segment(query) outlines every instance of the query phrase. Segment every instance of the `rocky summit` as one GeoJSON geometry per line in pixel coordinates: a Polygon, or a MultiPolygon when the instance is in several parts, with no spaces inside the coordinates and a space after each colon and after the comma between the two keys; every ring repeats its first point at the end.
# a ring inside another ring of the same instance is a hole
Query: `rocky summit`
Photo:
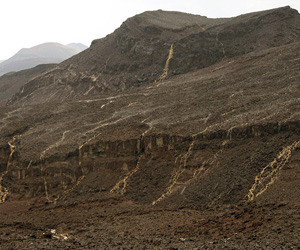
{"type": "Polygon", "coordinates": [[[9,90],[12,96],[0,110],[0,205],[1,245],[6,249],[298,249],[300,245],[300,102],[300,14],[289,6],[230,18],[211,19],[206,17],[177,12],[155,11],[142,13],[126,20],[115,32],[104,38],[93,41],[89,48],[59,64],[30,69],[8,80],[21,87],[20,91],[13,89],[2,77],[1,94],[9,90]]]}

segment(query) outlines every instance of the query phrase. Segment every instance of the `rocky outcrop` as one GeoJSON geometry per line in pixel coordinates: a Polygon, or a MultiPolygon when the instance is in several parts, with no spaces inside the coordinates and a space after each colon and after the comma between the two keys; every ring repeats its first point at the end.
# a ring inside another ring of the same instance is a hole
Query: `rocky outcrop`
{"type": "MultiPolygon", "coordinates": [[[[89,193],[99,192],[99,190],[110,191],[112,195],[124,195],[128,198],[140,202],[154,205],[172,202],[197,203],[234,203],[247,200],[248,193],[258,173],[279,154],[282,148],[299,140],[300,130],[299,122],[289,122],[287,123],[274,123],[232,128],[231,130],[199,134],[192,137],[186,137],[164,134],[143,134],[139,139],[108,141],[90,140],[63,158],[59,158],[52,156],[45,158],[41,157],[39,161],[22,162],[18,161],[18,142],[14,141],[16,149],[8,163],[10,153],[8,149],[1,149],[1,166],[2,172],[9,165],[8,171],[4,176],[1,184],[9,190],[9,199],[43,196],[47,202],[56,202],[67,197],[76,189],[89,193]]],[[[262,188],[266,188],[267,181],[262,188]]],[[[284,164],[289,164],[287,159],[284,164]]]]}

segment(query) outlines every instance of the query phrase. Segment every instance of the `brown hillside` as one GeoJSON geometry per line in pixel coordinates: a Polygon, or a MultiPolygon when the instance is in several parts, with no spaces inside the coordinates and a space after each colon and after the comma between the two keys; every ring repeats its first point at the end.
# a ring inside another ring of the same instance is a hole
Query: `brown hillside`
{"type": "Polygon", "coordinates": [[[48,92],[52,101],[61,101],[67,98],[84,95],[89,95],[112,90],[120,91],[137,86],[141,86],[159,80],[162,75],[171,45],[174,44],[174,53],[168,69],[168,76],[189,72],[212,65],[225,59],[251,52],[292,43],[299,41],[300,33],[299,25],[300,19],[298,12],[289,7],[249,14],[229,19],[209,19],[204,17],[181,13],[160,11],[154,12],[146,12],[129,19],[125,22],[113,33],[105,38],[94,41],[89,49],[64,62],[54,71],[26,84],[22,92],[12,99],[12,103],[39,103],[51,100],[45,99],[43,93],[48,92]],[[171,25],[175,19],[182,20],[176,25],[171,25]]]}

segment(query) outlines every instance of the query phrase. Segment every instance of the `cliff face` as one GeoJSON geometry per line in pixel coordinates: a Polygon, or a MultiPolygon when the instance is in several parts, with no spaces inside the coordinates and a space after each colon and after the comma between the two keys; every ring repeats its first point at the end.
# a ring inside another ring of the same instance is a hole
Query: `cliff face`
{"type": "Polygon", "coordinates": [[[204,204],[213,204],[234,203],[262,198],[280,201],[284,201],[286,195],[295,202],[299,202],[295,185],[300,179],[294,174],[299,157],[300,139],[300,122],[289,122],[284,124],[274,123],[237,128],[229,130],[203,134],[191,137],[173,136],[166,134],[152,134],[146,131],[137,139],[126,140],[104,141],[96,137],[79,146],[76,150],[64,156],[47,155],[45,149],[41,154],[40,159],[28,162],[21,162],[18,157],[21,137],[15,137],[10,143],[10,151],[6,148],[1,148],[1,168],[8,171],[1,174],[7,180],[2,183],[2,197],[7,186],[12,197],[20,199],[37,197],[45,195],[46,201],[55,203],[75,194],[82,196],[83,200],[99,195],[99,192],[110,193],[111,196],[123,195],[128,199],[136,202],[155,205],[164,204],[194,205],[199,203],[204,204]],[[272,192],[280,183],[281,193],[272,192]]]}

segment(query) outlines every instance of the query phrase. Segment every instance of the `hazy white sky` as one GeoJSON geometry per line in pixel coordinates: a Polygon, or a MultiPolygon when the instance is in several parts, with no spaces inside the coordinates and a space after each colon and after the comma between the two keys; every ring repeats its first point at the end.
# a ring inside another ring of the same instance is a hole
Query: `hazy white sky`
{"type": "Polygon", "coordinates": [[[31,47],[46,42],[58,42],[64,44],[75,42],[79,42],[89,46],[92,40],[103,37],[112,32],[117,28],[129,17],[147,10],[155,10],[159,9],[168,10],[174,10],[207,16],[208,17],[230,17],[250,12],[268,9],[290,5],[293,8],[300,10],[300,0],[195,0],[88,0],[0,0],[0,28],[1,32],[0,41],[0,59],[6,59],[10,57],[21,49],[31,47]]]}

